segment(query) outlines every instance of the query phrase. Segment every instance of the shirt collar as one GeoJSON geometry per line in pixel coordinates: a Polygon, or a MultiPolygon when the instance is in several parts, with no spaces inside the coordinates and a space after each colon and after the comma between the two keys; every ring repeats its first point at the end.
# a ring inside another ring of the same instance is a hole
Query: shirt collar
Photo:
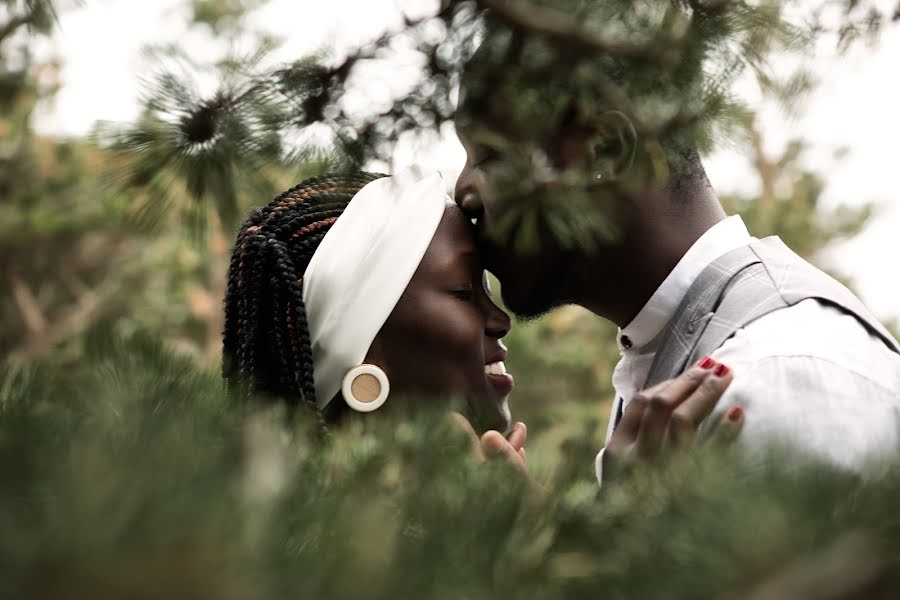
{"type": "Polygon", "coordinates": [[[619,330],[617,341],[620,352],[639,350],[657,337],[673,315],[694,281],[707,266],[718,258],[732,250],[749,243],[751,238],[740,216],[734,215],[719,222],[704,233],[689,249],[654,293],[635,318],[624,328],[619,330]]]}

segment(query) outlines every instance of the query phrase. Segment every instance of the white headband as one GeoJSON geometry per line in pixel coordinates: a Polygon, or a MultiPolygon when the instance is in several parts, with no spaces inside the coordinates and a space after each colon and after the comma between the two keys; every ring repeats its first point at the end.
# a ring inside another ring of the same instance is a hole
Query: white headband
{"type": "Polygon", "coordinates": [[[428,248],[444,212],[449,197],[441,175],[437,173],[426,176],[418,167],[412,167],[394,176],[381,178],[369,183],[356,194],[322,240],[305,271],[302,291],[305,304],[313,358],[315,391],[319,409],[327,405],[340,389],[342,380],[349,369],[362,363],[374,339],[402,295],[428,248]]]}

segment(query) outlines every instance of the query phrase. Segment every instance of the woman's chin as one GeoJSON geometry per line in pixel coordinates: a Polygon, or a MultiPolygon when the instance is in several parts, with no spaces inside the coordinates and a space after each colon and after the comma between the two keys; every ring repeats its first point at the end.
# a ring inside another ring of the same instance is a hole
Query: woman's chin
{"type": "Polygon", "coordinates": [[[483,398],[485,404],[477,408],[477,415],[473,415],[472,422],[474,428],[481,434],[490,430],[495,430],[505,434],[512,424],[512,420],[507,398],[503,397],[500,401],[495,398],[483,398]]]}
{"type": "Polygon", "coordinates": [[[512,424],[512,419],[510,410],[508,404],[507,399],[504,399],[499,407],[498,414],[498,425],[495,429],[505,434],[510,428],[512,424]]]}

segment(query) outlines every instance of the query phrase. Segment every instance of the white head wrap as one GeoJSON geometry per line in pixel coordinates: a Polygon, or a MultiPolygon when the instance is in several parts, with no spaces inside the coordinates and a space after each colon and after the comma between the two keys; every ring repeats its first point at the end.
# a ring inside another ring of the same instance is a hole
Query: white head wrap
{"type": "Polygon", "coordinates": [[[305,271],[302,291],[306,309],[313,358],[315,391],[319,408],[326,406],[340,389],[343,377],[349,369],[362,363],[374,339],[402,295],[432,240],[449,199],[443,179],[438,172],[426,176],[420,168],[412,167],[394,176],[381,178],[369,183],[356,194],[322,240],[305,271]]]}

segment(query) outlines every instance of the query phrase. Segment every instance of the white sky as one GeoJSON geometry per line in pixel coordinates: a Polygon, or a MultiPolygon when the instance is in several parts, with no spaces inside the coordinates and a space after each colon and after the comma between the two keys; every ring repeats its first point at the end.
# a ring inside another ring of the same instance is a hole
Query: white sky
{"type": "MultiPolygon", "coordinates": [[[[806,163],[824,175],[828,184],[823,200],[826,204],[876,202],[882,211],[862,234],[832,249],[826,259],[854,278],[862,299],[880,316],[900,318],[900,275],[895,263],[900,257],[900,207],[896,198],[900,120],[896,115],[900,102],[900,28],[893,27],[875,50],[859,45],[841,59],[826,51],[815,62],[821,84],[799,117],[791,121],[770,109],[763,110],[761,124],[768,148],[776,150],[792,137],[804,137],[812,145],[806,163]],[[832,159],[834,150],[847,146],[851,153],[839,163],[832,159]]],[[[141,75],[148,73],[148,63],[141,53],[142,45],[167,41],[183,43],[201,55],[212,51],[202,35],[187,33],[187,18],[180,0],[86,0],[83,7],[64,12],[60,30],[40,54],[62,58],[62,89],[52,106],[43,107],[36,124],[42,132],[85,134],[96,120],[127,121],[136,117],[141,75]]],[[[347,48],[375,38],[384,28],[400,25],[399,0],[272,0],[255,18],[257,26],[287,39],[279,58],[286,61],[323,47],[347,48]]],[[[464,154],[448,127],[441,141],[427,148],[399,148],[395,168],[414,162],[440,170],[453,179],[464,164],[464,154]]],[[[758,184],[745,159],[733,150],[723,149],[705,161],[711,180],[718,191],[753,193],[758,184]]],[[[388,72],[383,82],[373,77],[371,96],[387,97],[397,85],[396,72],[388,72]]],[[[427,10],[433,3],[427,0],[402,1],[408,12],[427,10]]],[[[756,102],[748,89],[748,101],[756,102]]]]}

